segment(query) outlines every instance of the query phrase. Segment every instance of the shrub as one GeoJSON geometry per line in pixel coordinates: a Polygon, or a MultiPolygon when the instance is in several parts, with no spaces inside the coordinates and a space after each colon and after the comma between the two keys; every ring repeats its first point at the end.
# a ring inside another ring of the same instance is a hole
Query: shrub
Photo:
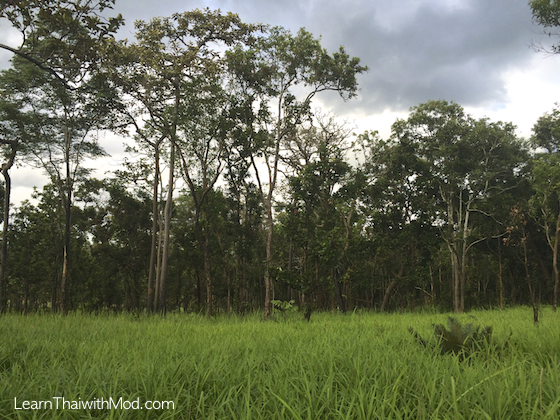
{"type": "MultiPolygon", "coordinates": [[[[422,346],[426,347],[439,348],[441,354],[450,354],[458,355],[463,359],[471,354],[484,348],[489,348],[492,343],[492,334],[493,330],[492,326],[483,327],[470,324],[462,325],[456,318],[448,317],[447,328],[442,324],[433,324],[434,332],[437,342],[435,346],[431,344],[423,338],[413,329],[409,328],[410,332],[422,346]]],[[[503,345],[497,347],[503,348],[503,345]]]]}

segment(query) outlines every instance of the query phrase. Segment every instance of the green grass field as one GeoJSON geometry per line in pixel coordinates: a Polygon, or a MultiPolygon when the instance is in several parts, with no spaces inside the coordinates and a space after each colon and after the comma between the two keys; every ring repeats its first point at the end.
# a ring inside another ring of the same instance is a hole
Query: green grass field
{"type": "Polygon", "coordinates": [[[314,314],[308,324],[299,313],[265,323],[258,314],[242,318],[224,316],[209,320],[197,315],[176,314],[160,317],[70,315],[66,317],[43,315],[4,315],[0,319],[0,419],[144,419],[151,418],[174,419],[556,419],[560,418],[560,315],[545,307],[538,327],[533,327],[531,308],[517,308],[501,311],[472,312],[458,316],[460,321],[494,326],[493,341],[504,343],[512,332],[508,347],[500,351],[484,350],[461,362],[457,356],[443,355],[419,345],[407,330],[412,327],[434,342],[432,323],[446,323],[446,314],[314,314]],[[162,404],[166,401],[173,402],[173,406],[150,410],[143,404],[162,404]],[[84,408],[78,405],[95,402],[103,406],[84,408]],[[121,399],[121,406],[109,409],[110,397],[115,405],[121,399]]]}

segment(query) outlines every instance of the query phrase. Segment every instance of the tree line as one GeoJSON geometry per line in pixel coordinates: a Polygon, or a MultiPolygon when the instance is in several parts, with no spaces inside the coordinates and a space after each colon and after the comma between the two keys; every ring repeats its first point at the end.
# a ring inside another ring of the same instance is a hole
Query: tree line
{"type": "Polygon", "coordinates": [[[313,106],[313,100],[324,91],[337,92],[344,102],[357,96],[357,77],[369,70],[342,48],[330,54],[313,35],[303,29],[294,34],[283,28],[243,23],[236,14],[203,9],[135,23],[135,41],[115,40],[123,17],[104,18],[115,1],[8,1],[0,12],[23,37],[20,46],[0,45],[14,54],[11,68],[0,72],[0,144],[2,149],[3,219],[0,278],[0,310],[5,311],[165,311],[241,312],[261,309],[268,318],[275,306],[298,305],[307,311],[352,309],[409,310],[428,305],[461,312],[469,308],[532,304],[537,322],[539,304],[558,305],[558,236],[560,232],[559,108],[536,121],[531,140],[518,138],[513,124],[473,118],[457,103],[436,99],[411,108],[408,118],[395,121],[387,140],[374,131],[358,134],[334,116],[313,106]],[[98,143],[99,134],[108,131],[134,139],[124,166],[103,180],[93,178],[84,161],[107,154],[98,143]],[[27,161],[48,175],[50,183],[14,210],[10,210],[11,167],[27,161]]]}

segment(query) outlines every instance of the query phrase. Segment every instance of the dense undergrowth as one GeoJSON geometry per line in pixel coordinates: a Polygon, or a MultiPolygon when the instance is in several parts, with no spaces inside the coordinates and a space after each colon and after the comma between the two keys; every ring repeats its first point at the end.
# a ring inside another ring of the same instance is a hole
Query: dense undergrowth
{"type": "Polygon", "coordinates": [[[420,346],[407,330],[411,327],[422,336],[434,336],[433,324],[448,322],[445,314],[392,314],[356,313],[343,315],[318,312],[307,323],[300,313],[279,316],[275,321],[263,322],[260,314],[243,317],[223,316],[209,320],[197,315],[176,314],[160,317],[70,315],[66,317],[43,315],[6,315],[0,318],[0,419],[80,419],[84,418],[125,419],[421,419],[560,419],[560,315],[545,307],[538,327],[534,327],[530,308],[514,308],[502,311],[471,312],[457,317],[460,322],[493,326],[492,339],[509,345],[497,353],[490,346],[469,356],[467,363],[451,353],[442,355],[439,349],[420,346]],[[54,397],[63,397],[68,401],[107,399],[130,401],[174,401],[175,409],[146,410],[124,409],[61,409],[15,410],[14,398],[20,408],[23,401],[52,401],[54,397]]]}

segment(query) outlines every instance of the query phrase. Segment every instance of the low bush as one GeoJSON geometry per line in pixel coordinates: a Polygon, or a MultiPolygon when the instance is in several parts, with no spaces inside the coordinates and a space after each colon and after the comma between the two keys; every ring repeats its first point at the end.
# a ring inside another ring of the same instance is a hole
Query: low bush
{"type": "Polygon", "coordinates": [[[504,344],[492,343],[493,326],[488,326],[484,327],[480,326],[475,326],[471,323],[463,325],[456,318],[448,317],[447,328],[442,324],[432,324],[434,329],[434,333],[436,340],[436,344],[432,344],[420,336],[413,328],[409,328],[410,332],[421,345],[427,348],[438,348],[441,354],[453,354],[459,356],[461,360],[466,358],[478,351],[492,349],[501,351],[508,345],[509,337],[504,344]]]}

